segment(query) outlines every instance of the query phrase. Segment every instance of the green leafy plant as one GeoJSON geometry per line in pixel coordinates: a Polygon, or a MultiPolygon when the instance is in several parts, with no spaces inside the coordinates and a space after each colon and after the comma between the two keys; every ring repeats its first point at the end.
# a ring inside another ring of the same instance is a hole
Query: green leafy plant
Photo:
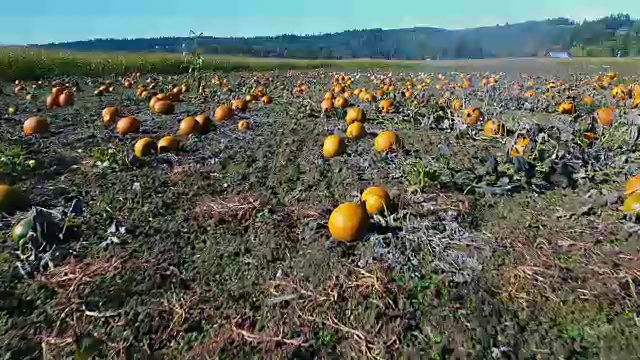
{"type": "Polygon", "coordinates": [[[191,53],[184,53],[184,65],[189,67],[189,74],[191,78],[193,84],[195,85],[196,89],[200,89],[202,82],[202,74],[203,58],[199,50],[198,43],[199,38],[205,34],[201,32],[198,35],[194,30],[190,30],[189,35],[191,39],[193,50],[191,53]]]}

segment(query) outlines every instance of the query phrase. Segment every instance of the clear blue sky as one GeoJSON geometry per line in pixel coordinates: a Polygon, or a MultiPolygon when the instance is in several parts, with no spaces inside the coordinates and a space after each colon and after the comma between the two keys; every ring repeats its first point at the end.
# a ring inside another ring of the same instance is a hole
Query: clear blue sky
{"type": "Polygon", "coordinates": [[[97,1],[76,0],[0,0],[4,2],[0,15],[0,44],[42,43],[105,37],[187,36],[190,28],[209,35],[224,36],[276,35],[283,33],[294,33],[299,34],[333,32],[356,28],[389,28],[423,26],[432,26],[450,28],[463,28],[561,16],[570,17],[578,20],[595,18],[618,12],[627,12],[634,16],[640,16],[640,2],[636,0],[535,0],[526,2],[514,0],[452,0],[448,1],[406,0],[381,1],[375,0],[240,0],[234,1],[212,0],[114,0],[97,1]]]}

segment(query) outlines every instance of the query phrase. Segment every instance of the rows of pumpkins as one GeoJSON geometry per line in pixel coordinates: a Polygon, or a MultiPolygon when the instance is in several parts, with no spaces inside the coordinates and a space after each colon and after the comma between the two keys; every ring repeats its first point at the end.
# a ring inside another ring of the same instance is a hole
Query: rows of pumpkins
{"type": "MultiPolygon", "coordinates": [[[[321,114],[328,115],[338,108],[346,111],[346,140],[355,141],[364,138],[367,134],[366,126],[367,118],[364,108],[352,105],[353,97],[364,103],[377,103],[378,110],[383,114],[393,113],[401,105],[394,102],[397,85],[392,73],[370,74],[370,79],[380,89],[373,91],[363,88],[352,89],[353,80],[350,75],[336,74],[330,88],[320,103],[321,114]]],[[[399,92],[403,99],[412,99],[436,81],[435,88],[442,93],[438,104],[448,107],[470,126],[482,125],[483,134],[490,137],[504,136],[506,129],[500,120],[486,119],[481,107],[476,106],[464,107],[465,103],[454,95],[456,89],[470,89],[474,87],[472,77],[466,74],[459,74],[460,81],[452,80],[443,75],[419,74],[406,81],[399,92]]],[[[389,211],[391,198],[384,188],[376,186],[364,190],[360,203],[344,203],[335,208],[329,219],[329,230],[334,239],[342,241],[352,241],[362,237],[365,233],[370,216],[389,211]]],[[[272,103],[272,98],[265,93],[265,88],[260,86],[244,98],[236,98],[229,103],[219,105],[213,114],[204,113],[183,118],[176,132],[182,136],[207,133],[213,125],[231,118],[233,114],[247,111],[250,102],[259,101],[266,106],[272,103]]],[[[149,99],[149,109],[155,113],[167,115],[175,112],[175,102],[190,90],[187,83],[172,87],[165,94],[154,90],[158,83],[149,79],[146,84],[139,85],[135,90],[136,97],[149,99]]],[[[613,99],[620,102],[626,101],[631,108],[636,108],[640,103],[640,85],[627,86],[620,84],[613,84],[617,77],[617,73],[612,72],[605,75],[599,75],[593,81],[596,89],[608,91],[613,99]]],[[[180,142],[177,136],[167,135],[157,141],[149,137],[140,138],[134,145],[133,152],[138,157],[179,150],[180,142]]],[[[133,116],[122,116],[116,106],[108,106],[101,113],[104,126],[115,127],[115,132],[122,136],[140,131],[141,122],[133,116]]],[[[74,106],[76,89],[54,82],[52,92],[46,99],[47,108],[74,106]]],[[[384,153],[398,150],[402,141],[396,132],[387,130],[377,133],[374,142],[374,150],[384,153]]],[[[622,209],[626,212],[636,212],[640,210],[640,174],[627,182],[626,199],[622,209]],[[637,184],[635,190],[629,190],[633,185],[628,184],[637,184]]],[[[333,158],[345,153],[347,142],[341,135],[333,134],[325,138],[322,148],[324,158],[333,158]]],[[[44,116],[32,116],[23,123],[23,131],[26,136],[46,133],[50,126],[44,116]]],[[[613,104],[595,110],[594,117],[600,126],[609,127],[615,122],[618,112],[613,104]]],[[[526,82],[515,82],[512,89],[527,99],[538,95],[535,89],[540,87],[533,78],[523,75],[526,82]]],[[[0,185],[0,211],[11,209],[13,200],[21,197],[9,185],[0,185]]],[[[577,110],[575,102],[567,100],[559,103],[557,110],[560,114],[575,114],[577,110]]],[[[522,156],[529,142],[526,137],[515,142],[511,151],[512,156],[522,156]]],[[[481,79],[481,87],[490,88],[500,83],[501,75],[487,75],[481,79]]],[[[554,90],[566,84],[561,80],[546,83],[544,97],[554,97],[554,90]]],[[[303,96],[310,87],[300,79],[292,91],[292,95],[303,96]]],[[[94,93],[97,97],[114,91],[113,84],[109,83],[101,85],[94,93]]],[[[212,83],[221,86],[223,92],[230,92],[231,88],[227,81],[216,76],[212,83]]],[[[141,74],[136,74],[124,80],[124,88],[133,88],[141,74]]],[[[238,131],[251,130],[251,123],[242,119],[238,124],[238,131]]],[[[15,94],[23,94],[26,88],[22,82],[16,82],[15,94]]],[[[585,96],[581,99],[585,105],[593,105],[594,96],[585,96]]]]}
{"type": "MultiPolygon", "coordinates": [[[[208,113],[202,113],[195,116],[187,116],[180,122],[177,133],[185,137],[194,134],[203,134],[211,130],[213,122],[219,123],[231,118],[234,113],[247,111],[249,102],[254,101],[256,96],[262,95],[261,102],[266,105],[271,104],[271,97],[264,94],[264,89],[257,88],[251,96],[243,99],[235,99],[229,104],[218,105],[213,115],[213,120],[208,113]]],[[[136,96],[143,98],[151,97],[149,104],[149,109],[157,114],[169,115],[175,112],[175,101],[179,101],[182,94],[189,91],[188,83],[184,83],[180,86],[173,88],[169,93],[155,93],[145,85],[139,86],[136,90],[136,96]]],[[[132,115],[120,117],[120,110],[115,106],[108,106],[102,110],[101,117],[105,126],[110,127],[114,125],[116,133],[122,136],[140,132],[142,122],[132,115]]],[[[134,146],[134,154],[139,157],[144,157],[156,151],[160,153],[178,150],[180,143],[178,138],[172,135],[168,135],[156,141],[147,137],[138,140],[134,146]]],[[[46,99],[46,105],[49,110],[59,107],[74,106],[74,91],[66,86],[56,83],[46,99]]],[[[49,122],[45,116],[31,116],[23,122],[23,133],[27,136],[43,134],[49,132],[49,122]]],[[[251,123],[247,120],[240,120],[237,125],[238,131],[244,132],[251,129],[251,123]]],[[[95,92],[96,96],[114,91],[113,87],[108,85],[102,85],[95,92]]],[[[124,83],[127,88],[133,87],[133,80],[127,79],[124,83]]],[[[16,94],[23,90],[22,83],[17,83],[16,94]]],[[[15,108],[9,108],[9,115],[15,114],[15,108]]],[[[151,87],[156,84],[152,82],[151,87]]]]}
{"type": "MultiPolygon", "coordinates": [[[[357,140],[363,138],[367,135],[367,131],[364,125],[367,119],[366,114],[362,107],[357,106],[349,107],[351,104],[349,98],[356,95],[363,102],[368,103],[376,100],[376,96],[365,89],[357,89],[352,92],[348,90],[352,82],[351,77],[342,75],[334,78],[333,85],[331,91],[326,92],[321,103],[321,110],[324,115],[328,114],[332,112],[334,108],[347,109],[345,118],[347,125],[345,133],[347,139],[352,140],[357,140]]],[[[382,131],[375,136],[374,145],[374,149],[379,152],[386,152],[397,150],[400,145],[400,139],[397,133],[393,131],[382,131]]],[[[346,148],[346,141],[341,135],[333,134],[325,138],[323,146],[323,154],[325,158],[331,158],[342,155],[346,148]]],[[[391,99],[382,99],[378,105],[379,110],[383,113],[388,114],[392,112],[394,104],[391,99]]]]}

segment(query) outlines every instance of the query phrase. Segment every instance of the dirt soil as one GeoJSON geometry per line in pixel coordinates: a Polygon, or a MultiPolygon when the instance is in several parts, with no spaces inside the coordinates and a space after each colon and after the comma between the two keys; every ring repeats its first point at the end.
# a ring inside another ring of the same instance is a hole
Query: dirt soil
{"type": "MultiPolygon", "coordinates": [[[[505,91],[500,93],[466,92],[465,102],[482,106],[487,116],[500,118],[509,130],[506,139],[484,138],[480,130],[460,129],[446,122],[454,115],[436,102],[443,91],[433,87],[409,100],[393,94],[397,105],[394,114],[380,114],[376,104],[361,104],[367,115],[368,138],[347,142],[346,154],[329,160],[321,156],[324,137],[345,130],[344,110],[326,116],[320,113],[320,100],[329,89],[335,75],[326,71],[224,74],[234,89],[228,94],[215,87],[202,98],[194,91],[184,94],[173,115],[152,114],[147,103],[117,82],[115,92],[94,96],[101,79],[69,78],[77,86],[75,106],[47,111],[43,102],[51,87],[36,89],[31,103],[13,94],[14,84],[4,83],[0,103],[0,178],[29,194],[32,205],[65,214],[74,202],[84,210],[65,222],[78,233],[55,254],[33,262],[18,256],[10,231],[27,212],[2,215],[0,233],[5,241],[0,257],[0,353],[3,359],[63,359],[88,342],[96,345],[95,358],[132,359],[316,359],[631,359],[640,357],[640,244],[635,223],[620,211],[626,178],[635,174],[640,157],[633,141],[613,141],[615,136],[628,133],[626,125],[612,128],[608,144],[578,147],[576,125],[590,117],[595,108],[578,105],[579,116],[557,115],[555,99],[526,103],[505,91]],[[273,104],[250,103],[250,111],[218,124],[209,134],[186,138],[184,151],[136,160],[130,154],[136,139],[174,134],[183,117],[209,111],[233,97],[247,95],[264,76],[270,77],[268,88],[273,104]],[[384,185],[398,207],[391,215],[375,217],[367,238],[350,244],[333,241],[326,226],[330,212],[341,202],[358,200],[362,190],[371,185],[384,185]],[[558,144],[555,168],[578,167],[570,176],[548,172],[543,162],[527,164],[535,175],[517,171],[507,152],[515,131],[536,122],[558,144]],[[142,123],[141,134],[120,136],[102,124],[101,110],[116,104],[124,115],[135,115],[142,123]],[[372,150],[376,132],[396,130],[403,142],[402,150],[385,154],[372,150]],[[21,134],[24,119],[40,113],[49,119],[51,134],[29,137],[21,134]],[[237,130],[238,116],[251,121],[252,129],[244,133],[237,130]],[[304,95],[291,94],[298,79],[310,85],[304,95]],[[18,111],[5,115],[12,105],[18,111]]],[[[351,87],[376,87],[363,70],[351,87]]],[[[393,74],[399,91],[406,79],[421,77],[417,74],[393,74]]],[[[182,79],[158,79],[159,87],[182,79]]],[[[592,75],[565,79],[576,84],[592,75]]]]}

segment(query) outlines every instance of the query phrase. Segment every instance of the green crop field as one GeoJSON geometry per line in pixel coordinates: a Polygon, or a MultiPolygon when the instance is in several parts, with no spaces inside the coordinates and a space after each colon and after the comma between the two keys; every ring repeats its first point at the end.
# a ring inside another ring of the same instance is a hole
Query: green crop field
{"type": "MultiPolygon", "coordinates": [[[[7,48],[0,50],[0,76],[6,79],[12,78],[21,79],[38,79],[42,77],[49,77],[73,75],[78,76],[99,76],[124,75],[133,71],[141,71],[146,73],[179,74],[188,71],[189,65],[181,54],[149,53],[138,54],[132,53],[74,53],[54,51],[7,48]]],[[[343,60],[305,60],[261,58],[251,58],[228,56],[205,56],[202,63],[202,71],[221,71],[225,72],[247,70],[265,71],[270,70],[331,68],[339,69],[378,68],[412,68],[419,66],[422,62],[408,61],[390,61],[365,59],[343,60]]]]}
{"type": "MultiPolygon", "coordinates": [[[[616,68],[621,74],[630,75],[640,70],[640,58],[576,58],[570,59],[530,58],[467,60],[450,60],[412,61],[365,59],[333,60],[307,60],[264,58],[251,58],[235,56],[204,56],[201,68],[205,71],[221,71],[226,72],[248,70],[262,71],[294,69],[298,70],[323,68],[336,70],[353,69],[386,69],[428,71],[433,70],[515,72],[523,71],[549,73],[583,72],[592,73],[601,71],[608,68],[616,68]]],[[[44,77],[67,76],[97,76],[124,75],[134,71],[141,71],[147,73],[180,74],[188,70],[189,64],[181,54],[149,53],[78,53],[18,48],[0,48],[0,77],[5,79],[38,79],[44,77]]]]}

